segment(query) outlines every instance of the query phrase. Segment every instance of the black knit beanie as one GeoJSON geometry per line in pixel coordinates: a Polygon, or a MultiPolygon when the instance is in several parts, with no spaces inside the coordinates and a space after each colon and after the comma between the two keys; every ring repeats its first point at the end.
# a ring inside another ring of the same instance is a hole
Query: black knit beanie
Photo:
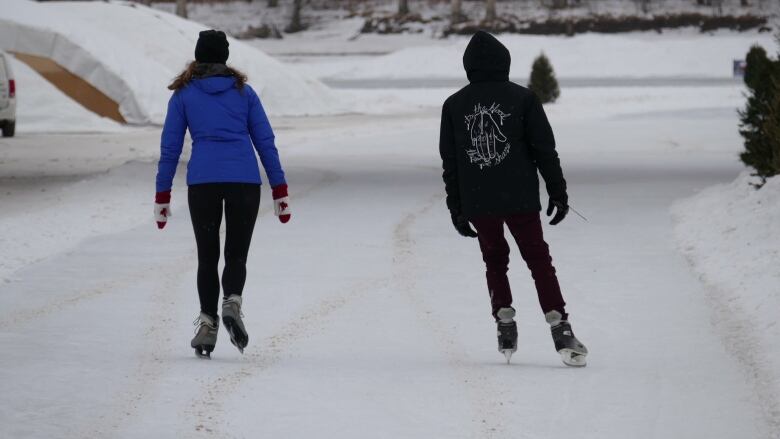
{"type": "Polygon", "coordinates": [[[195,50],[195,60],[201,63],[208,63],[225,64],[229,55],[228,42],[225,32],[214,30],[207,30],[199,32],[199,36],[195,50]]]}

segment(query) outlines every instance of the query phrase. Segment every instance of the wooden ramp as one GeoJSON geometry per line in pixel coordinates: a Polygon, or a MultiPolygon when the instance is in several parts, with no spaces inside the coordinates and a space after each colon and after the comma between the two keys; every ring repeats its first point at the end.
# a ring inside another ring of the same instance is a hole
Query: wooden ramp
{"type": "Polygon", "coordinates": [[[125,124],[126,121],[120,112],[118,103],[80,77],[72,73],[49,58],[17,52],[11,52],[15,57],[32,68],[65,94],[89,110],[103,117],[125,124]]]}

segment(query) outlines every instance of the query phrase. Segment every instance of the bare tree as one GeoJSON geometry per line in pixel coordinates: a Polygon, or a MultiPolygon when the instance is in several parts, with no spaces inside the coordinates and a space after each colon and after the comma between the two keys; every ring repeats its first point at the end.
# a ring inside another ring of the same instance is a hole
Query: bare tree
{"type": "Polygon", "coordinates": [[[718,14],[722,14],[723,0],[696,0],[697,5],[704,6],[711,6],[715,9],[718,14]]]}
{"type": "Polygon", "coordinates": [[[278,0],[269,0],[267,1],[267,5],[269,8],[273,8],[278,7],[278,0]]]}
{"type": "Polygon", "coordinates": [[[398,5],[398,14],[401,15],[405,15],[410,13],[409,4],[408,5],[408,0],[399,0],[398,5]]]}
{"type": "Polygon", "coordinates": [[[187,0],[176,0],[176,7],[175,11],[176,15],[177,15],[183,18],[187,18],[188,14],[187,13],[187,0]]]}
{"type": "Polygon", "coordinates": [[[462,11],[462,0],[451,0],[451,23],[458,23],[464,21],[465,18],[462,11]]]}
{"type": "Polygon", "coordinates": [[[301,21],[301,16],[302,0],[293,0],[293,9],[290,23],[285,30],[286,32],[291,33],[298,32],[304,29],[304,27],[301,21]]]}
{"type": "Polygon", "coordinates": [[[486,0],[486,6],[485,21],[490,22],[495,21],[497,16],[496,11],[496,0],[486,0]]]}
{"type": "Polygon", "coordinates": [[[644,13],[648,13],[650,9],[650,0],[636,0],[639,5],[640,10],[644,13]]]}

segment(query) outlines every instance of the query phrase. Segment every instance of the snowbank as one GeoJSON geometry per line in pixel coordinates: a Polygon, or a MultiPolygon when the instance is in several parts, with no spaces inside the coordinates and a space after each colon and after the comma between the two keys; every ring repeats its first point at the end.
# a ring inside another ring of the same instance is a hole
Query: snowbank
{"type": "MultiPolygon", "coordinates": [[[[743,59],[751,45],[760,44],[766,47],[774,47],[773,36],[768,33],[746,32],[719,32],[712,35],[686,30],[660,34],[647,32],[614,35],[598,34],[586,34],[573,37],[518,35],[502,35],[498,37],[512,52],[512,77],[527,77],[535,57],[544,52],[549,56],[558,76],[564,78],[624,77],[689,77],[728,78],[732,76],[732,63],[734,59],[743,59]]],[[[366,61],[357,61],[338,70],[324,70],[324,76],[341,79],[406,78],[465,78],[461,58],[469,39],[465,37],[454,37],[444,43],[417,47],[410,47],[366,61]]]]}
{"type": "Polygon", "coordinates": [[[780,327],[777,323],[777,311],[780,307],[780,177],[771,178],[760,191],[749,185],[756,180],[746,172],[732,183],[711,187],[693,197],[676,203],[672,209],[676,224],[675,233],[680,249],[688,258],[703,281],[710,285],[717,318],[733,348],[754,372],[759,381],[764,380],[768,390],[780,386],[780,327]]]}
{"type": "MultiPolygon", "coordinates": [[[[732,183],[708,188],[695,196],[677,203],[672,210],[678,223],[676,229],[681,248],[691,259],[695,267],[708,282],[741,296],[748,311],[757,315],[773,313],[780,308],[780,226],[780,177],[771,178],[759,191],[749,184],[756,179],[745,173],[732,183]]],[[[776,339],[780,339],[780,326],[778,326],[776,339]]]]}
{"type": "Polygon", "coordinates": [[[17,84],[17,133],[44,132],[119,132],[126,130],[121,125],[107,118],[103,118],[79,105],[32,69],[25,64],[10,57],[17,84]]]}
{"type": "MultiPolygon", "coordinates": [[[[129,123],[163,123],[169,93],[166,89],[167,84],[192,58],[198,33],[206,27],[171,14],[127,2],[68,2],[36,3],[25,0],[4,0],[0,18],[0,49],[47,57],[88,81],[119,104],[122,114],[129,123]]],[[[274,115],[296,115],[332,113],[337,111],[336,99],[329,89],[316,80],[302,75],[273,59],[258,49],[230,38],[230,64],[246,72],[252,85],[260,93],[269,112],[274,115]]]]}

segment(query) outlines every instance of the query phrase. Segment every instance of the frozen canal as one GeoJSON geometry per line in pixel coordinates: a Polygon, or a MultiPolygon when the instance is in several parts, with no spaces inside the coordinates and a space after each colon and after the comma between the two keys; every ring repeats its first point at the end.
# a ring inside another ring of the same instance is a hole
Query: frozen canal
{"type": "Polygon", "coordinates": [[[740,144],[735,128],[739,87],[564,89],[564,100],[548,109],[557,136],[572,205],[589,218],[587,223],[572,215],[558,227],[545,227],[576,332],[592,351],[586,369],[566,369],[560,362],[538,308],[526,268],[514,249],[510,273],[518,310],[519,350],[508,367],[495,348],[495,329],[490,316],[478,243],[456,235],[444,205],[437,146],[438,109],[413,106],[405,113],[273,120],[291,188],[293,220],[281,226],[269,212],[271,196],[264,190],[261,215],[252,245],[244,307],[251,342],[242,357],[222,333],[211,362],[196,359],[188,345],[198,308],[195,286],[196,258],[181,167],[173,190],[173,216],[163,232],[154,227],[151,212],[158,130],[141,129],[122,134],[20,136],[15,142],[0,140],[0,166],[4,284],[0,283],[0,380],[3,384],[1,437],[197,437],[548,438],[569,430],[581,438],[772,437],[774,398],[760,391],[724,341],[705,290],[675,249],[668,207],[676,200],[710,184],[731,181],[740,170],[735,157],[740,144]]]}

